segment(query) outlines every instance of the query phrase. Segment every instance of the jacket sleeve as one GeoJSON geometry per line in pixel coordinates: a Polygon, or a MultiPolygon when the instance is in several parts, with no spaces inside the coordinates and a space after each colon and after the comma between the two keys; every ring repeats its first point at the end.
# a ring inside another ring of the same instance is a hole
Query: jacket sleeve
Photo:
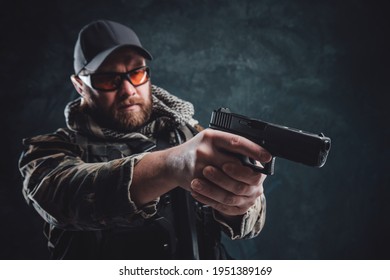
{"type": "Polygon", "coordinates": [[[46,221],[60,228],[74,230],[79,229],[90,230],[106,228],[114,224],[118,225],[129,226],[137,220],[147,218],[155,214],[157,200],[142,209],[138,209],[130,197],[130,189],[134,167],[144,154],[127,157],[107,162],[97,163],[86,163],[81,160],[81,151],[79,147],[71,142],[68,134],[62,129],[53,134],[38,136],[24,140],[25,149],[22,154],[19,161],[19,170],[24,178],[23,187],[23,193],[26,199],[46,221]]]}
{"type": "Polygon", "coordinates": [[[266,200],[264,194],[257,199],[255,204],[243,215],[238,224],[232,225],[228,222],[220,215],[214,210],[214,216],[215,220],[221,224],[224,231],[232,240],[241,239],[247,239],[255,237],[259,234],[263,227],[265,222],[266,212],[266,200]]]}

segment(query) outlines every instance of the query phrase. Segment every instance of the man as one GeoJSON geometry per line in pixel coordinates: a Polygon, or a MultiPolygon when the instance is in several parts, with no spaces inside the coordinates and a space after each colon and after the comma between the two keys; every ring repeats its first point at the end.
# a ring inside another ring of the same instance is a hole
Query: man
{"type": "Polygon", "coordinates": [[[24,178],[23,192],[26,199],[45,220],[45,232],[52,257],[58,259],[158,259],[227,258],[226,254],[220,242],[220,232],[224,231],[231,239],[250,238],[256,236],[262,228],[265,220],[265,199],[263,193],[263,183],[265,176],[243,165],[236,155],[240,154],[251,157],[259,162],[268,162],[271,158],[268,152],[247,139],[224,132],[208,129],[202,130],[193,118],[193,105],[176,97],[151,83],[150,70],[145,62],[153,58],[141,44],[137,36],[130,28],[112,21],[100,20],[86,25],[80,32],[75,46],[74,57],[75,74],[71,76],[71,80],[80,97],[67,105],[65,112],[67,127],[50,134],[38,136],[23,140],[26,147],[20,159],[20,170],[24,178]]]}

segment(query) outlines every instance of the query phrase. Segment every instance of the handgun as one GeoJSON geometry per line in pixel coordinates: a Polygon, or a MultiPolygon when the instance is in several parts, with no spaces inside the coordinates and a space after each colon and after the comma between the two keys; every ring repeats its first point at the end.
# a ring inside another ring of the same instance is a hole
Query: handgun
{"type": "Polygon", "coordinates": [[[274,175],[275,156],[310,166],[319,168],[325,165],[331,146],[331,139],[322,133],[316,134],[297,129],[275,124],[233,113],[227,108],[220,108],[212,112],[209,128],[227,132],[242,136],[258,144],[268,151],[272,156],[271,161],[260,166],[252,159],[242,155],[238,155],[243,163],[262,173],[269,175],[274,175]]]}

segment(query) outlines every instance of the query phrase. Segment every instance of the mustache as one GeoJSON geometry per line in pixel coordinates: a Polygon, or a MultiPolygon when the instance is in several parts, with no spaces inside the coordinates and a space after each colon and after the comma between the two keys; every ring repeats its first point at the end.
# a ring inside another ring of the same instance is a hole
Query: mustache
{"type": "Polygon", "coordinates": [[[119,101],[117,104],[118,107],[129,106],[137,104],[141,105],[145,104],[144,103],[143,99],[135,97],[130,97],[132,98],[128,98],[124,100],[119,101]]]}

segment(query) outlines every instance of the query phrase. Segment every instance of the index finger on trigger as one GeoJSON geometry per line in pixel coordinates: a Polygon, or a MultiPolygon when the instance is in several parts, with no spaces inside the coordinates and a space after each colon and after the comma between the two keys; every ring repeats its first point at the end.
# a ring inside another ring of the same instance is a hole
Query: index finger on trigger
{"type": "Polygon", "coordinates": [[[215,131],[217,132],[215,140],[215,144],[219,147],[231,152],[241,154],[249,157],[264,163],[269,162],[272,158],[271,154],[259,145],[244,137],[230,133],[219,131],[215,131]]]}

